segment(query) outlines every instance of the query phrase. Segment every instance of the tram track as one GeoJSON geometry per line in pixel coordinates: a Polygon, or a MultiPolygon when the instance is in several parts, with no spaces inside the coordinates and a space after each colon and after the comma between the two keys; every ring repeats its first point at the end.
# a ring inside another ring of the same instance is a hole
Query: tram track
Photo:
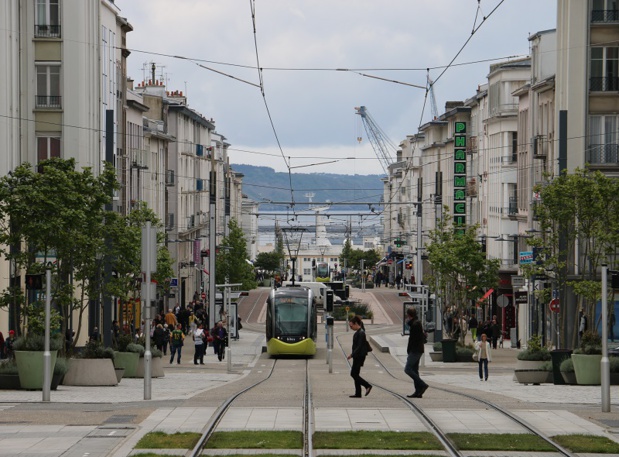
{"type": "MultiPolygon", "coordinates": [[[[282,370],[287,370],[285,360],[275,359],[274,360],[268,375],[263,379],[239,390],[224,400],[213,414],[208,422],[205,426],[198,441],[192,450],[186,455],[189,457],[197,457],[202,455],[209,441],[226,414],[238,399],[264,383],[270,380],[275,372],[278,365],[280,365],[282,370]]],[[[302,456],[307,457],[313,457],[313,443],[312,438],[314,430],[314,423],[309,363],[309,359],[305,359],[305,363],[304,384],[302,406],[302,421],[301,428],[303,439],[302,456]]]]}
{"type": "MultiPolygon", "coordinates": [[[[475,395],[446,388],[435,385],[432,385],[432,390],[444,392],[453,395],[466,398],[475,402],[480,403],[503,415],[541,439],[553,447],[558,454],[567,457],[576,457],[576,455],[553,441],[541,431],[516,415],[498,405],[497,404],[475,395]]],[[[447,432],[443,431],[422,407],[417,403],[410,401],[409,399],[390,388],[373,382],[373,386],[393,396],[405,404],[407,408],[411,409],[425,426],[432,432],[445,448],[445,450],[450,456],[457,457],[463,457],[464,455],[457,447],[449,437],[447,432]]],[[[380,357],[372,352],[368,354],[391,378],[405,382],[410,383],[408,379],[404,380],[397,376],[381,361],[380,357]]],[[[343,356],[345,359],[347,353],[339,338],[342,335],[338,335],[335,339],[340,347],[343,356]]],[[[350,367],[350,361],[347,362],[350,367]]]]}

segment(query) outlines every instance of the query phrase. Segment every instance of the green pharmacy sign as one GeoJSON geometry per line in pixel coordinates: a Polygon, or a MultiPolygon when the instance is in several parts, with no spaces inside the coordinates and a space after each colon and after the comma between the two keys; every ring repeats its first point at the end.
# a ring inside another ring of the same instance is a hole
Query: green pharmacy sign
{"type": "Polygon", "coordinates": [[[454,125],[454,192],[453,206],[454,224],[458,227],[457,232],[464,232],[466,224],[466,179],[467,175],[466,164],[467,166],[466,157],[467,127],[466,122],[456,121],[454,125]]]}

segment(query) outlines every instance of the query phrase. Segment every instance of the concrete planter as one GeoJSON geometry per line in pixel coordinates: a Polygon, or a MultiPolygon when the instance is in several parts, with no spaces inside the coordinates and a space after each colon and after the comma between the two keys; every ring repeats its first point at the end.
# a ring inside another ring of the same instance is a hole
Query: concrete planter
{"type": "MultiPolygon", "coordinates": [[[[152,357],[151,362],[151,377],[153,378],[164,377],[165,375],[163,368],[162,357],[152,357]]],[[[144,363],[144,358],[140,356],[139,360],[135,375],[136,378],[143,378],[145,370],[144,363]]]]}
{"type": "Polygon", "coordinates": [[[530,360],[517,360],[515,370],[537,370],[547,361],[530,360]]]}
{"type": "Polygon", "coordinates": [[[579,385],[601,385],[601,369],[600,364],[602,357],[601,353],[592,355],[586,354],[572,354],[571,357],[572,358],[577,381],[579,385]]]}
{"type": "Polygon", "coordinates": [[[73,386],[114,386],[118,384],[112,359],[71,359],[68,372],[65,375],[63,382],[64,385],[73,386]]]}
{"type": "Polygon", "coordinates": [[[0,374],[0,390],[17,390],[21,388],[20,382],[18,374],[0,374]]]}
{"type": "Polygon", "coordinates": [[[116,377],[118,384],[122,380],[124,373],[125,369],[122,367],[116,367],[114,368],[116,377]]]}
{"type": "Polygon", "coordinates": [[[139,362],[140,357],[138,353],[126,352],[115,352],[114,365],[116,367],[123,367],[125,370],[123,377],[127,378],[131,378],[136,377],[136,374],[139,362]]]}
{"type": "Polygon", "coordinates": [[[442,362],[443,360],[443,353],[441,352],[430,352],[429,354],[433,362],[442,362]]]}
{"type": "MultiPolygon", "coordinates": [[[[44,359],[43,360],[44,351],[15,351],[15,355],[19,376],[21,388],[28,390],[42,390],[43,385],[44,359]]],[[[57,351],[51,351],[51,364],[52,376],[53,374],[53,367],[55,366],[57,355],[57,351]]],[[[51,384],[51,375],[50,377],[50,386],[51,384]]]]}
{"type": "Polygon", "coordinates": [[[515,370],[515,377],[518,382],[526,385],[530,384],[534,385],[538,385],[544,383],[553,383],[553,378],[552,371],[532,370],[515,370]]]}
{"type": "Polygon", "coordinates": [[[566,384],[572,385],[576,385],[577,383],[575,372],[561,372],[561,374],[566,384]]]}

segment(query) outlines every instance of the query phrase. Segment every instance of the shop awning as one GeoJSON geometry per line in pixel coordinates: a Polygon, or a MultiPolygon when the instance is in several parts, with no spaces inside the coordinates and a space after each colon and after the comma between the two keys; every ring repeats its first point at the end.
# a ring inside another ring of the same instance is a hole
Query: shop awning
{"type": "Polygon", "coordinates": [[[480,303],[486,300],[494,291],[494,289],[489,289],[483,296],[483,297],[478,300],[478,303],[480,303]]]}

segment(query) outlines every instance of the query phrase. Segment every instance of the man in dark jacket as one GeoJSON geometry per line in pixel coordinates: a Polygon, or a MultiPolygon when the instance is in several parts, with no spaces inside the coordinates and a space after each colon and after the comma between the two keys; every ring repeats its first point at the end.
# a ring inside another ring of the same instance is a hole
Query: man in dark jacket
{"type": "Polygon", "coordinates": [[[352,351],[347,358],[348,360],[352,359],[353,361],[350,374],[354,380],[355,388],[355,394],[350,396],[352,398],[361,398],[361,386],[365,387],[365,395],[367,396],[370,392],[373,386],[370,384],[360,376],[360,370],[364,363],[368,350],[368,345],[365,333],[362,327],[362,322],[359,316],[354,316],[349,323],[350,328],[354,331],[353,340],[352,351]]]}
{"type": "Polygon", "coordinates": [[[413,394],[406,396],[410,398],[422,398],[423,393],[430,387],[420,378],[419,371],[419,362],[424,353],[424,331],[422,325],[417,316],[417,310],[413,307],[407,308],[408,323],[410,330],[409,338],[407,346],[407,361],[404,370],[407,375],[413,379],[415,390],[413,394]]]}

